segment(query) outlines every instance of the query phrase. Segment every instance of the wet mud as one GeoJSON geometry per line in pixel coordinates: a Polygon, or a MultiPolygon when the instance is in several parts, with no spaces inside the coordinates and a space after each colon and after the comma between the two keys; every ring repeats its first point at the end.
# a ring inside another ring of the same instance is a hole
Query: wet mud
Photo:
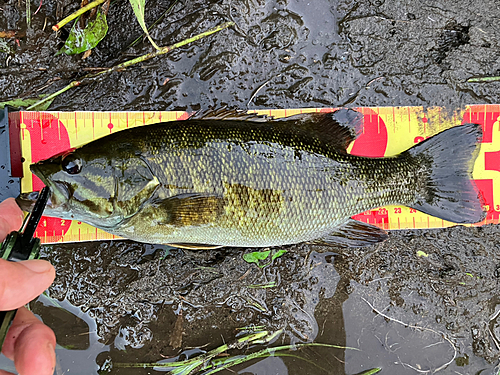
{"type": "MultiPolygon", "coordinates": [[[[284,330],[270,346],[316,342],[358,349],[300,348],[283,357],[277,356],[250,362],[232,369],[241,374],[358,374],[375,367],[382,367],[381,374],[497,374],[500,355],[500,229],[497,225],[478,228],[458,227],[440,230],[393,231],[386,243],[362,249],[327,248],[309,244],[285,247],[287,253],[262,268],[244,261],[242,255],[253,249],[226,249],[197,252],[123,241],[44,246],[42,255],[56,266],[57,279],[46,295],[31,305],[34,311],[55,330],[59,342],[57,374],[87,374],[91,373],[136,374],[156,373],[153,369],[119,368],[119,364],[157,361],[178,356],[191,356],[236,340],[242,327],[261,326],[270,331],[284,330]]],[[[467,104],[500,103],[500,82],[466,83],[468,77],[500,75],[500,6],[493,0],[448,1],[384,0],[358,1],[226,0],[178,2],[150,33],[158,45],[169,45],[231,19],[237,26],[137,66],[93,80],[56,98],[50,109],[61,111],[90,110],[190,110],[227,105],[241,109],[356,106],[439,105],[453,110],[467,104]]],[[[113,1],[108,15],[109,33],[85,61],[79,56],[55,56],[67,33],[54,34],[49,27],[79,7],[79,2],[64,0],[44,1],[41,10],[32,17],[32,28],[26,28],[24,4],[11,0],[1,3],[0,30],[26,31],[21,40],[10,39],[0,45],[0,101],[54,92],[97,68],[109,67],[153,50],[147,41],[128,47],[142,33],[127,0],[113,1]]],[[[174,3],[165,1],[146,2],[146,24],[152,24],[174,3]]],[[[249,353],[263,347],[246,347],[233,353],[249,353]]],[[[0,368],[13,368],[4,358],[0,358],[0,368]]],[[[40,4],[32,2],[32,14],[40,4]]]]}

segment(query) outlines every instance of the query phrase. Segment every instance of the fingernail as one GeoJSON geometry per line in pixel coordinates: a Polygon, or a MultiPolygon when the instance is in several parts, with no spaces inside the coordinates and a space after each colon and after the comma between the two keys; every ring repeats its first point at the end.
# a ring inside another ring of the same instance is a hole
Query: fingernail
{"type": "Polygon", "coordinates": [[[26,260],[28,261],[24,261],[20,264],[22,264],[27,268],[33,272],[38,273],[44,273],[48,272],[52,269],[52,265],[48,262],[43,260],[26,260]]]}
{"type": "Polygon", "coordinates": [[[50,356],[54,358],[55,356],[55,348],[54,346],[50,341],[47,346],[48,346],[48,351],[50,355],[50,356]]]}

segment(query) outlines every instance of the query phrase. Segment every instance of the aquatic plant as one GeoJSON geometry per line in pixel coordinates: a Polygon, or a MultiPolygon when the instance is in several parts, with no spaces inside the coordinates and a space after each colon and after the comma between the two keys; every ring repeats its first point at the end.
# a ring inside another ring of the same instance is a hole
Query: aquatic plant
{"type": "MultiPolygon", "coordinates": [[[[286,353],[288,351],[308,347],[324,347],[359,351],[359,349],[350,347],[319,343],[304,343],[292,345],[284,345],[273,347],[268,347],[248,354],[219,357],[224,353],[230,350],[247,348],[252,349],[252,346],[268,344],[278,338],[283,332],[282,330],[271,332],[263,330],[263,331],[254,332],[238,339],[230,344],[225,344],[203,354],[184,360],[178,360],[179,357],[169,359],[154,363],[122,363],[106,364],[105,372],[114,368],[152,368],[158,371],[167,371],[171,374],[176,375],[196,375],[194,374],[210,375],[229,368],[249,361],[273,356],[292,357],[304,360],[307,360],[296,354],[286,353]]],[[[373,368],[359,375],[372,375],[377,373],[382,369],[378,368],[373,368]]],[[[312,363],[318,367],[319,365],[312,363]]]]}

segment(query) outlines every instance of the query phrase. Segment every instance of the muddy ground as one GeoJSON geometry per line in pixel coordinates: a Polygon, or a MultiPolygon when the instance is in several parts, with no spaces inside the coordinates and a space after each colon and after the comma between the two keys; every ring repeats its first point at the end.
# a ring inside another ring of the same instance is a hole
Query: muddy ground
{"type": "MultiPolygon", "coordinates": [[[[152,370],[117,368],[119,363],[155,362],[178,354],[191,355],[234,341],[241,327],[262,324],[268,331],[285,330],[271,346],[314,341],[359,349],[305,348],[276,357],[251,362],[233,369],[241,374],[356,374],[378,366],[383,374],[498,374],[500,351],[500,296],[498,289],[500,274],[500,226],[392,232],[387,242],[364,249],[325,248],[306,244],[284,248],[289,252],[263,268],[246,263],[241,255],[252,250],[229,249],[199,252],[185,251],[124,241],[45,246],[43,255],[57,267],[57,278],[47,295],[31,307],[55,330],[59,341],[57,374],[85,374],[94,373],[135,374],[156,372],[152,370]],[[54,300],[65,309],[54,307],[54,300]],[[418,250],[429,256],[417,256],[418,250]]],[[[500,4],[494,0],[447,1],[443,0],[302,1],[225,0],[219,1],[179,1],[151,33],[159,45],[169,45],[231,19],[237,26],[130,69],[105,76],[57,97],[49,109],[63,111],[86,110],[190,110],[225,105],[241,109],[357,106],[438,105],[453,109],[469,104],[500,103],[500,83],[466,83],[471,76],[500,76],[500,4]]],[[[142,32],[127,1],[113,1],[108,15],[109,33],[85,61],[79,56],[54,56],[67,33],[55,34],[49,27],[79,7],[79,1],[45,1],[26,29],[24,1],[12,0],[0,3],[0,30],[26,30],[26,37],[9,40],[0,55],[0,101],[56,91],[93,68],[108,67],[153,50],[148,42],[128,47],[142,32]]],[[[147,1],[146,24],[154,23],[174,2],[167,1],[147,1]]],[[[5,359],[0,359],[0,367],[12,368],[5,359]]],[[[40,2],[31,2],[32,14],[40,2]]],[[[261,348],[243,348],[240,353],[261,348]]]]}

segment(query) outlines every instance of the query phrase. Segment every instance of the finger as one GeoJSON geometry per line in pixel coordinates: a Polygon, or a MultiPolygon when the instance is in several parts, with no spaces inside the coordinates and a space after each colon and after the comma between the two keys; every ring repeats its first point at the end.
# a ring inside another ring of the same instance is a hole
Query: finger
{"type": "Polygon", "coordinates": [[[1,259],[0,260],[0,311],[12,310],[24,305],[38,296],[51,285],[55,277],[55,269],[49,262],[42,260],[30,260],[19,262],[11,262],[1,259]]]}
{"type": "Polygon", "coordinates": [[[15,366],[20,375],[53,375],[56,360],[55,351],[56,340],[55,335],[51,329],[45,325],[24,307],[18,310],[12,325],[9,330],[3,347],[2,352],[6,357],[14,361],[15,366]]]}
{"type": "Polygon", "coordinates": [[[2,240],[12,231],[18,230],[21,228],[24,216],[23,213],[13,198],[8,198],[8,199],[0,203],[0,240],[2,240]]]}

